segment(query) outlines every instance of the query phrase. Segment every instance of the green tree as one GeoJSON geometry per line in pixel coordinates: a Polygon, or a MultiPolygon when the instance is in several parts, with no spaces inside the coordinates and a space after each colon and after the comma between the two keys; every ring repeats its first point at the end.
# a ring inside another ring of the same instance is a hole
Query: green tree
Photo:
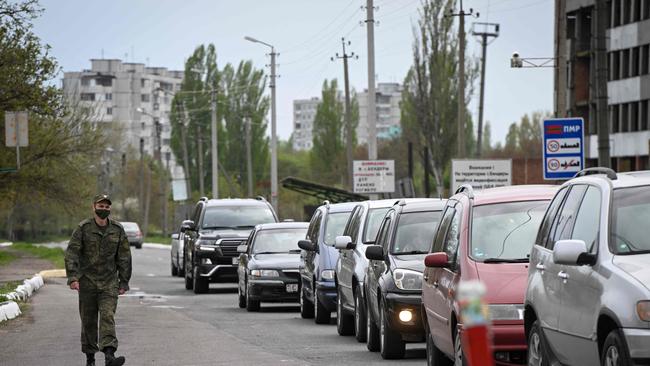
{"type": "Polygon", "coordinates": [[[522,116],[519,123],[515,122],[510,125],[506,137],[504,147],[499,144],[492,148],[490,153],[485,155],[492,157],[537,158],[542,156],[542,124],[543,120],[552,116],[547,112],[535,112],[522,116]]]}
{"type": "Polygon", "coordinates": [[[312,133],[313,137],[313,146],[310,159],[313,172],[313,179],[326,184],[332,184],[336,183],[343,184],[346,175],[345,142],[344,103],[340,100],[337,79],[331,81],[325,80],[323,84],[321,101],[317,107],[316,114],[314,118],[312,133]]]}
{"type": "MultiPolygon", "coordinates": [[[[404,137],[408,141],[412,141],[422,159],[425,146],[431,150],[430,159],[434,181],[438,194],[441,195],[445,180],[444,175],[456,150],[458,90],[457,78],[458,66],[458,47],[457,32],[453,25],[453,17],[446,16],[454,9],[456,0],[423,0],[417,27],[414,30],[413,63],[405,79],[401,109],[402,113],[401,119],[404,137]]],[[[476,72],[475,62],[470,59],[465,66],[467,70],[467,92],[466,103],[469,104],[476,72]]],[[[466,150],[470,155],[475,147],[470,113],[466,113],[466,150]]]]}

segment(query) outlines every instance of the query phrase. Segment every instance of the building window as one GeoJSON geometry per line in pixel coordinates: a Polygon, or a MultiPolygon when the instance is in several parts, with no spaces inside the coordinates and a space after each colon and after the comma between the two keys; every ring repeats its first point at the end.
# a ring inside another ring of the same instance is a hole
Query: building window
{"type": "Polygon", "coordinates": [[[105,95],[105,99],[108,101],[112,100],[112,93],[106,93],[105,95]]]}
{"type": "Polygon", "coordinates": [[[141,94],[141,102],[147,103],[150,102],[150,95],[148,94],[141,94]]]}
{"type": "Polygon", "coordinates": [[[159,105],[158,103],[154,103],[153,106],[153,110],[155,111],[159,110],[159,105]]]}
{"type": "MultiPolygon", "coordinates": [[[[641,63],[640,69],[640,73],[641,75],[645,75],[649,73],[650,65],[650,45],[645,45],[641,47],[640,63],[641,63]]],[[[646,6],[650,7],[650,1],[646,6]]]]}
{"type": "Polygon", "coordinates": [[[610,71],[611,75],[611,80],[616,80],[620,79],[620,51],[615,51],[610,53],[611,65],[610,71]]]}
{"type": "Polygon", "coordinates": [[[612,121],[612,133],[616,133],[620,131],[620,125],[619,120],[620,122],[619,109],[619,105],[612,105],[610,108],[611,112],[611,116],[610,120],[612,121]]]}
{"type": "Polygon", "coordinates": [[[631,50],[627,49],[621,51],[621,78],[628,78],[630,75],[630,51],[631,50]]]}
{"type": "Polygon", "coordinates": [[[631,7],[632,5],[630,0],[623,0],[622,2],[621,0],[622,6],[623,19],[621,20],[621,24],[626,24],[630,22],[631,18],[631,7]]]}
{"type": "Polygon", "coordinates": [[[639,76],[640,51],[640,47],[636,47],[631,50],[631,75],[632,77],[639,76]]]}
{"type": "Polygon", "coordinates": [[[634,5],[633,13],[633,17],[632,22],[637,22],[641,20],[642,11],[641,0],[635,0],[634,5]]]}
{"type": "Polygon", "coordinates": [[[640,115],[641,113],[640,120],[640,130],[643,131],[649,130],[648,129],[649,109],[650,100],[644,100],[640,102],[640,110],[641,108],[640,115]]]}
{"type": "Polygon", "coordinates": [[[642,8],[643,16],[642,16],[644,20],[650,18],[650,0],[640,0],[643,4],[642,3],[642,8]]]}
{"type": "Polygon", "coordinates": [[[630,103],[630,131],[635,132],[639,130],[639,102],[634,102],[630,103]]]}
{"type": "Polygon", "coordinates": [[[84,86],[89,86],[90,82],[90,79],[88,78],[82,78],[81,81],[81,85],[84,86]]]}
{"type": "Polygon", "coordinates": [[[93,93],[81,93],[80,98],[83,101],[95,101],[95,94],[93,93]]]}
{"type": "Polygon", "coordinates": [[[141,88],[145,88],[146,84],[146,79],[141,79],[141,88]]]}
{"type": "Polygon", "coordinates": [[[296,123],[295,126],[296,129],[300,129],[301,128],[301,124],[300,123],[296,123]]]}
{"type": "Polygon", "coordinates": [[[109,77],[101,77],[103,78],[99,78],[95,79],[95,84],[99,86],[107,87],[111,87],[112,85],[112,79],[109,77]]]}
{"type": "Polygon", "coordinates": [[[106,112],[108,116],[109,115],[112,115],[112,107],[108,107],[106,112]]]}
{"type": "Polygon", "coordinates": [[[612,16],[613,20],[612,23],[612,27],[616,27],[620,25],[621,25],[621,0],[613,0],[612,3],[612,16]]]}
{"type": "Polygon", "coordinates": [[[629,130],[629,115],[630,105],[629,103],[625,103],[621,105],[620,130],[620,132],[628,132],[629,130]]]}

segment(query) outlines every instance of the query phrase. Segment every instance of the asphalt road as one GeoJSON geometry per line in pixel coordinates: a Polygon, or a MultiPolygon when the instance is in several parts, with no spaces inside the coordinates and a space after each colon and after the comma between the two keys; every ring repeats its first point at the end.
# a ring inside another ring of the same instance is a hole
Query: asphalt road
{"type": "MultiPolygon", "coordinates": [[[[312,320],[301,320],[297,305],[289,304],[271,305],[263,304],[260,313],[249,313],[244,309],[237,308],[236,284],[211,284],[210,294],[196,295],[184,289],[182,278],[171,277],[169,267],[169,253],[166,249],[132,249],[134,260],[134,276],[131,282],[132,291],[120,298],[116,318],[119,343],[118,354],[126,356],[128,365],[319,365],[425,364],[424,344],[407,345],[407,359],[398,361],[383,361],[377,352],[372,354],[352,337],[341,337],[336,332],[334,320],[331,325],[315,325],[312,320]]],[[[0,326],[0,365],[83,365],[85,359],[80,350],[79,339],[80,322],[77,307],[77,294],[66,287],[64,278],[51,281],[31,300],[31,308],[27,315],[16,321],[0,326]]]]}

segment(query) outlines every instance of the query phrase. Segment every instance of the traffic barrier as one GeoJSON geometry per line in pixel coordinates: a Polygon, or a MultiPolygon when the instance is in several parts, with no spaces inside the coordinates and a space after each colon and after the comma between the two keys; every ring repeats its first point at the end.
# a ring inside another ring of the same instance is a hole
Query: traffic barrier
{"type": "Polygon", "coordinates": [[[0,294],[2,296],[8,300],[4,302],[0,303],[0,322],[13,319],[21,314],[20,308],[15,301],[25,301],[37,291],[44,286],[44,282],[42,276],[36,274],[34,277],[24,280],[22,285],[17,286],[14,291],[6,294],[0,294]]]}
{"type": "Polygon", "coordinates": [[[468,366],[494,366],[489,314],[487,306],[483,299],[486,289],[484,285],[477,281],[468,281],[459,283],[458,292],[458,300],[461,312],[462,330],[462,347],[465,359],[468,366]]]}
{"type": "Polygon", "coordinates": [[[6,302],[0,303],[0,322],[13,319],[20,315],[21,313],[20,309],[17,303],[13,301],[8,301],[6,302]]]}

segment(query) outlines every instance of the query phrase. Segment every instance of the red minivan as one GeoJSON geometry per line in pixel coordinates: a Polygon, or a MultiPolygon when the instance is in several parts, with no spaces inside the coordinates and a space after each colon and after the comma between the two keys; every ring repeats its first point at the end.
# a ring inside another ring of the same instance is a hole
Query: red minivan
{"type": "Polygon", "coordinates": [[[448,200],[434,239],[432,253],[427,256],[422,288],[423,318],[426,333],[428,365],[464,365],[461,340],[462,326],[459,321],[459,307],[455,297],[459,281],[479,280],[488,288],[485,299],[488,304],[492,325],[494,358],[498,365],[526,364],[526,343],[523,320],[525,295],[530,251],[547,206],[557,190],[556,186],[513,186],[474,191],[470,185],[464,185],[448,200]]]}

